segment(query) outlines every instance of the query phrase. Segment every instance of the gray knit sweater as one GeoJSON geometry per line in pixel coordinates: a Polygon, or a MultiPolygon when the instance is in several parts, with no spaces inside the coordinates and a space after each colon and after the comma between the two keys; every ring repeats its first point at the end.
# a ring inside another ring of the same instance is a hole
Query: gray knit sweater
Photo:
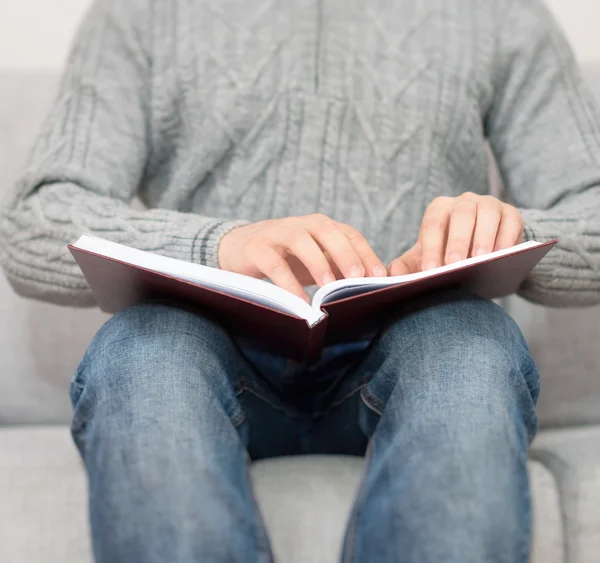
{"type": "Polygon", "coordinates": [[[360,229],[384,262],[397,257],[414,243],[425,208],[437,196],[489,192],[487,138],[497,158],[510,200],[523,211],[527,237],[544,241],[558,236],[560,242],[521,289],[525,296],[539,302],[559,305],[600,303],[600,113],[580,77],[569,48],[541,0],[157,0],[100,0],[92,7],[76,38],[58,95],[31,154],[22,177],[3,205],[0,221],[1,262],[13,287],[23,295],[65,304],[93,305],[92,293],[64,245],[86,232],[172,257],[216,266],[220,238],[241,222],[320,212],[360,229]],[[137,195],[148,209],[131,204],[137,195]]]}

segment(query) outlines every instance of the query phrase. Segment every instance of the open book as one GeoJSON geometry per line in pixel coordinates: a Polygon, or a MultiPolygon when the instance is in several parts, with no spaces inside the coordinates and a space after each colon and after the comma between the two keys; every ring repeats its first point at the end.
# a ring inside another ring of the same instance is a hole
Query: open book
{"type": "Polygon", "coordinates": [[[405,300],[428,292],[462,285],[484,297],[495,298],[514,293],[534,267],[558,241],[540,243],[532,241],[507,249],[424,272],[397,277],[357,278],[338,280],[320,288],[309,304],[293,294],[266,281],[197,264],[187,262],[136,249],[89,235],[84,235],[69,247],[87,279],[98,304],[104,311],[115,313],[129,306],[151,299],[170,299],[185,306],[205,308],[230,331],[272,352],[298,359],[315,360],[324,345],[363,338],[385,319],[391,308],[405,300]]]}

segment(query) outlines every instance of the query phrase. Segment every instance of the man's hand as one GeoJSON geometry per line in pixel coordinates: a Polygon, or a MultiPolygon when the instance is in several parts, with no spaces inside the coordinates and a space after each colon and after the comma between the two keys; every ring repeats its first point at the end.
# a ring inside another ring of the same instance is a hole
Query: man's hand
{"type": "Polygon", "coordinates": [[[315,284],[322,286],[333,281],[338,277],[387,276],[386,269],[361,233],[349,226],[335,221],[321,214],[268,220],[233,229],[222,239],[218,253],[219,264],[221,269],[259,278],[267,277],[274,283],[308,301],[303,285],[315,284]]]}
{"type": "Polygon", "coordinates": [[[390,275],[401,275],[423,271],[462,260],[472,256],[478,256],[515,245],[523,240],[523,221],[517,209],[500,201],[492,196],[482,196],[467,192],[456,198],[438,197],[427,207],[416,244],[402,256],[391,262],[388,268],[390,275]]]}

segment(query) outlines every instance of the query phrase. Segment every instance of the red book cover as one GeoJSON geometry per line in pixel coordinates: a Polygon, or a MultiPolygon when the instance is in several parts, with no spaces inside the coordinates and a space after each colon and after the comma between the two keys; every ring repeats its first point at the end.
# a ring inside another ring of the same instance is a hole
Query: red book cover
{"type": "Polygon", "coordinates": [[[449,271],[434,272],[426,277],[382,288],[323,304],[324,317],[312,326],[304,319],[231,294],[121,260],[70,245],[69,248],[82,270],[101,309],[110,313],[115,313],[135,304],[152,299],[169,299],[183,307],[213,315],[225,329],[265,350],[279,355],[310,362],[317,360],[325,344],[355,340],[369,334],[383,323],[396,306],[423,294],[457,286],[463,286],[484,297],[495,298],[514,293],[534,267],[558,241],[551,241],[537,246],[518,250],[513,253],[458,267],[449,271]]]}

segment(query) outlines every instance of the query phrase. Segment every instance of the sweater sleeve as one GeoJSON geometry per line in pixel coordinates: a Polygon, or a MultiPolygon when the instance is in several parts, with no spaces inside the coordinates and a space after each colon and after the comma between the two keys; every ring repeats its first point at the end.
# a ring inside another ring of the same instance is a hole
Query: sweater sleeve
{"type": "Polygon", "coordinates": [[[221,237],[240,223],[164,209],[143,210],[132,208],[131,203],[143,179],[149,152],[149,98],[151,65],[150,48],[145,43],[150,37],[152,11],[150,3],[121,0],[97,0],[84,19],[76,36],[58,94],[30,155],[23,174],[0,208],[0,262],[12,286],[19,294],[56,303],[80,306],[94,306],[93,296],[83,276],[66,247],[83,233],[90,233],[141,249],[152,251],[175,258],[217,266],[217,250],[221,237]]]}
{"type": "Polygon", "coordinates": [[[494,98],[486,120],[486,132],[507,188],[510,201],[519,208],[525,223],[525,238],[545,241],[557,238],[561,241],[534,271],[521,288],[520,293],[531,301],[554,306],[588,305],[600,303],[600,111],[583,81],[571,50],[562,32],[541,0],[514,0],[506,12],[499,36],[494,81],[494,98]]]}

